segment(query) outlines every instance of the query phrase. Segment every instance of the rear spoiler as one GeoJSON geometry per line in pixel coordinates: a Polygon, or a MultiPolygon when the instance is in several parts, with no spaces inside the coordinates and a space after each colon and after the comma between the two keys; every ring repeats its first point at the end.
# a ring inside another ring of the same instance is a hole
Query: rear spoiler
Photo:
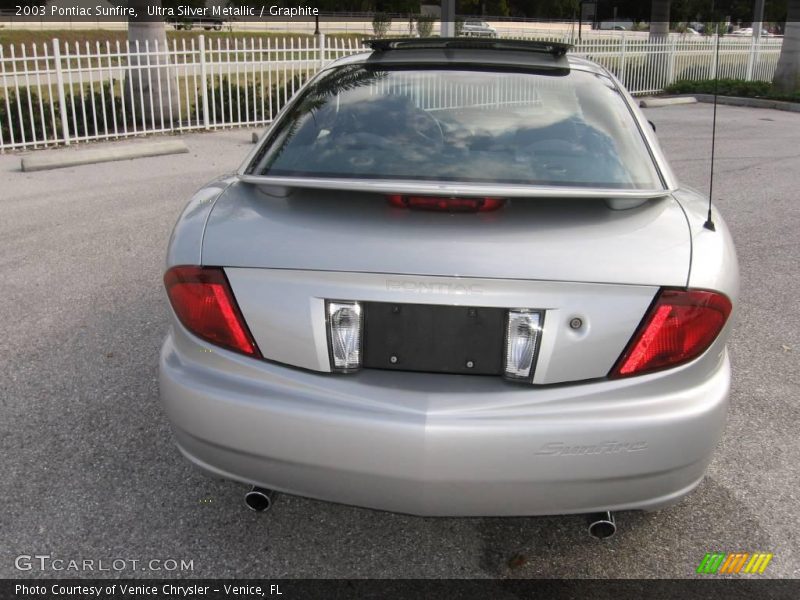
{"type": "Polygon", "coordinates": [[[524,184],[467,183],[409,180],[364,179],[268,176],[238,174],[241,182],[267,187],[299,188],[383,194],[425,195],[471,197],[600,199],[606,200],[611,208],[631,208],[641,204],[648,200],[669,196],[672,191],[664,189],[653,189],[649,190],[529,185],[524,184]]]}
{"type": "Polygon", "coordinates": [[[575,46],[570,44],[538,40],[509,39],[505,38],[444,37],[432,37],[428,38],[380,38],[363,40],[362,44],[377,52],[385,52],[393,50],[444,49],[465,49],[469,50],[480,49],[503,51],[522,51],[548,54],[556,59],[565,55],[575,46]]]}

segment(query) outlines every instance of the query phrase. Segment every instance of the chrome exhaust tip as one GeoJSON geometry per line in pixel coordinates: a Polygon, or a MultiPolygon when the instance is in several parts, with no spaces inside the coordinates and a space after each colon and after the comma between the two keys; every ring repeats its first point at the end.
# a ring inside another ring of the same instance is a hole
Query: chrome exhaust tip
{"type": "Polygon", "coordinates": [[[277,496],[277,492],[273,490],[253,486],[245,495],[244,500],[247,507],[256,512],[263,512],[269,510],[272,506],[277,496]]]}
{"type": "Polygon", "coordinates": [[[606,539],[612,537],[616,532],[616,526],[614,514],[609,511],[593,514],[589,516],[589,523],[588,530],[590,535],[597,539],[606,539]]]}

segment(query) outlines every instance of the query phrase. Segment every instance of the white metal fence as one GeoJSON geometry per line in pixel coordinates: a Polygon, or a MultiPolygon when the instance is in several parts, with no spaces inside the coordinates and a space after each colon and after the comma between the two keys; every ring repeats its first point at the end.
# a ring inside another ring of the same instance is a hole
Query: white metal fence
{"type": "MultiPolygon", "coordinates": [[[[0,150],[31,148],[152,133],[267,125],[298,88],[328,61],[363,50],[359,41],[352,39],[316,37],[294,38],[206,38],[202,36],[173,42],[166,47],[141,47],[127,43],[62,43],[56,38],[49,43],[0,47],[0,150]]],[[[586,39],[576,45],[573,53],[590,58],[611,69],[634,94],[656,93],[675,80],[726,77],[754,80],[770,80],[777,64],[782,40],[764,39],[758,44],[749,40],[722,38],[718,65],[715,60],[715,39],[672,39],[659,43],[622,37],[586,39]]]]}
{"type": "Polygon", "coordinates": [[[674,37],[662,42],[652,42],[647,38],[621,36],[614,38],[601,38],[586,40],[576,45],[574,52],[598,62],[614,73],[633,94],[638,95],[657,93],[676,81],[690,79],[712,79],[716,77],[763,81],[771,81],[780,55],[782,39],[774,38],[763,38],[758,43],[749,38],[741,39],[722,37],[719,43],[719,63],[716,62],[716,37],[674,37]]]}

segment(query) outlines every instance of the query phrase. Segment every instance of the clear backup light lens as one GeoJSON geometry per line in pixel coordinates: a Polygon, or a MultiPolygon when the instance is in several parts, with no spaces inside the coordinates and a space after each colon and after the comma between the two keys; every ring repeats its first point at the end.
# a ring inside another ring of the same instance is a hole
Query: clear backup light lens
{"type": "Polygon", "coordinates": [[[541,312],[524,309],[508,310],[506,341],[505,377],[516,379],[530,379],[532,372],[532,368],[538,347],[542,325],[542,316],[541,312]]]}
{"type": "Polygon", "coordinates": [[[328,334],[332,365],[333,369],[337,371],[349,371],[359,369],[361,365],[362,315],[361,305],[357,302],[327,302],[327,308],[328,334]]]}

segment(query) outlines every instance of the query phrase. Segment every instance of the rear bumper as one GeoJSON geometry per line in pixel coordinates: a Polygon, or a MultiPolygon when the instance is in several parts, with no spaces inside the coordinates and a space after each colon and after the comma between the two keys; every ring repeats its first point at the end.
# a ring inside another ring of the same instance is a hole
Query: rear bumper
{"type": "Polygon", "coordinates": [[[160,368],[161,396],[182,453],[192,462],[213,474],[294,494],[360,506],[421,515],[536,515],[592,512],[602,510],[655,509],[679,500],[700,482],[724,427],[731,367],[723,344],[716,344],[693,364],[667,372],[618,381],[601,381],[565,386],[532,387],[505,382],[498,378],[367,371],[350,376],[320,374],[250,359],[204,345],[176,324],[163,345],[160,368]]]}

